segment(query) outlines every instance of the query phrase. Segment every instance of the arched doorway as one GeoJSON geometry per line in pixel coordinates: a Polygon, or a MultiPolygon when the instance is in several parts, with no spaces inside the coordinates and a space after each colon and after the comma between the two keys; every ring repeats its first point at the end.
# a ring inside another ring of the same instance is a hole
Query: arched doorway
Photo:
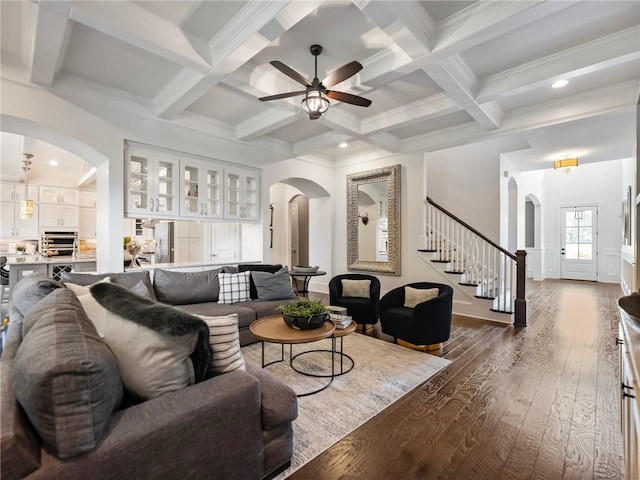
{"type": "Polygon", "coordinates": [[[309,200],[305,195],[299,194],[293,197],[289,202],[289,233],[291,249],[290,250],[290,265],[309,265],[309,200]]]}
{"type": "Polygon", "coordinates": [[[526,262],[527,268],[527,276],[531,277],[535,280],[542,280],[542,226],[541,203],[537,197],[532,194],[525,195],[525,248],[527,252],[526,262]]]}
{"type": "Polygon", "coordinates": [[[515,252],[518,248],[518,217],[517,186],[517,182],[512,176],[508,182],[508,251],[515,252]]]}

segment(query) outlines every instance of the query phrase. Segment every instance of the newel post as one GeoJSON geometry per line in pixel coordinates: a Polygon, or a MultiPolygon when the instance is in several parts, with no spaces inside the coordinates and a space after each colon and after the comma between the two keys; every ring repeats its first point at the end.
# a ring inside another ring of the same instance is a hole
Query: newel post
{"type": "Polygon", "coordinates": [[[527,327],[526,314],[525,284],[526,280],[526,263],[525,259],[526,255],[526,250],[516,250],[516,290],[514,326],[519,327],[527,327]]]}

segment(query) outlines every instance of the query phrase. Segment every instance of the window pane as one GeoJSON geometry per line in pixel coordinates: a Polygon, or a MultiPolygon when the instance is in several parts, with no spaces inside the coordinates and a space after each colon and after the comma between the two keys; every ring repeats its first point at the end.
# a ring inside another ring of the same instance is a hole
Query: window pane
{"type": "Polygon", "coordinates": [[[580,222],[580,226],[592,226],[592,211],[590,210],[584,210],[586,211],[582,211],[583,218],[580,222]]]}
{"type": "Polygon", "coordinates": [[[576,243],[567,243],[565,247],[565,258],[569,260],[576,260],[580,257],[578,257],[579,251],[579,245],[576,243]]]}
{"type": "Polygon", "coordinates": [[[579,259],[584,260],[591,260],[592,258],[592,245],[590,244],[583,244],[579,245],[579,259]]]}
{"type": "Polygon", "coordinates": [[[576,227],[571,227],[573,228],[566,228],[565,233],[565,243],[577,243],[578,241],[578,230],[580,230],[576,227]]]}
{"type": "Polygon", "coordinates": [[[584,228],[579,228],[579,242],[582,244],[591,244],[592,242],[592,229],[591,227],[588,227],[584,228]]]}
{"type": "Polygon", "coordinates": [[[575,217],[575,212],[565,212],[565,224],[567,227],[576,226],[578,225],[577,220],[573,217],[575,217]]]}

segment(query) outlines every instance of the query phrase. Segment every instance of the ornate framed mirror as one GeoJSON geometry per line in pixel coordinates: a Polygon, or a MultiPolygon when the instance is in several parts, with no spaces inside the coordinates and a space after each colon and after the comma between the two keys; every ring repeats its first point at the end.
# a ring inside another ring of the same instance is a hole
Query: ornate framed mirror
{"type": "Polygon", "coordinates": [[[349,271],[370,272],[392,275],[400,275],[400,164],[378,169],[347,175],[347,263],[349,271]]]}

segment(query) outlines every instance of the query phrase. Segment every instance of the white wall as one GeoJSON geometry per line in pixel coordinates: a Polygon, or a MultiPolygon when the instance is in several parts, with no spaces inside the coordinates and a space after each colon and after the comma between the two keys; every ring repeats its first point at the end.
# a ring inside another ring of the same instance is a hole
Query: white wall
{"type": "Polygon", "coordinates": [[[616,283],[620,282],[620,258],[622,239],[621,211],[622,193],[621,180],[623,173],[621,160],[583,164],[569,174],[565,174],[550,169],[544,171],[545,199],[544,222],[545,226],[544,235],[545,257],[543,274],[545,278],[561,278],[561,260],[560,207],[567,206],[598,205],[598,281],[616,283]]]}
{"type": "Polygon", "coordinates": [[[502,215],[500,200],[500,183],[502,176],[500,160],[501,153],[521,149],[529,146],[519,138],[505,137],[429,153],[427,155],[427,192],[429,197],[446,209],[480,231],[490,239],[505,246],[500,237],[500,219],[502,215]]]}

